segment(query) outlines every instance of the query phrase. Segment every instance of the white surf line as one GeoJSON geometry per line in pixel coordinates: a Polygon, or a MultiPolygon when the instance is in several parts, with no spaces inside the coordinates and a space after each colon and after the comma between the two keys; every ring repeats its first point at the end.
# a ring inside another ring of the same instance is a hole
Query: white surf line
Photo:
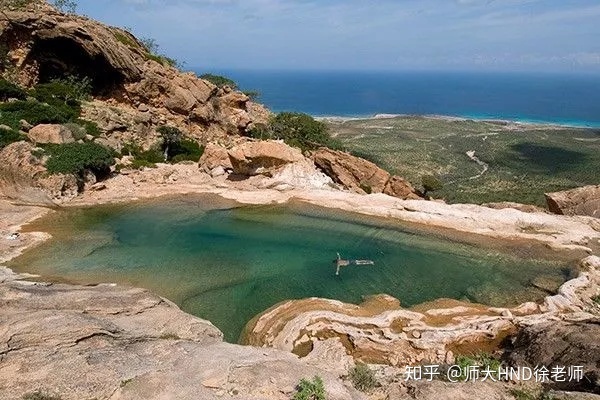
{"type": "Polygon", "coordinates": [[[482,167],[482,172],[477,175],[470,177],[469,180],[473,180],[478,178],[485,174],[488,170],[490,166],[486,163],[482,161],[477,157],[475,155],[475,151],[470,150],[472,151],[467,151],[466,154],[471,160],[475,162],[482,167]]]}

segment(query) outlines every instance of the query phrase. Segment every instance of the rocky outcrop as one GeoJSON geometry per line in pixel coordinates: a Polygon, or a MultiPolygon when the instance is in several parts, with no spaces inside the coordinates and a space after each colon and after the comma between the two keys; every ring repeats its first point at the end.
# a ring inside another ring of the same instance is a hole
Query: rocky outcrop
{"type": "Polygon", "coordinates": [[[57,144],[70,143],[75,141],[74,137],[69,129],[62,125],[56,124],[40,124],[30,129],[27,135],[32,142],[36,144],[46,144],[50,143],[57,144]]]}
{"type": "Polygon", "coordinates": [[[309,357],[313,351],[318,351],[322,341],[338,338],[348,354],[355,358],[394,366],[420,363],[426,361],[440,364],[453,362],[455,355],[464,349],[476,350],[482,348],[488,349],[498,347],[504,338],[516,332],[522,327],[555,320],[572,321],[594,320],[600,309],[593,299],[597,295],[600,284],[600,257],[590,256],[580,262],[582,271],[579,277],[562,285],[557,294],[546,298],[542,303],[526,303],[513,308],[495,308],[476,304],[444,299],[410,309],[402,309],[398,300],[386,295],[373,297],[360,305],[345,304],[337,301],[316,298],[287,301],[272,308],[250,322],[246,329],[245,342],[254,345],[266,345],[309,357]]]}
{"type": "Polygon", "coordinates": [[[600,395],[600,318],[592,320],[567,322],[563,321],[555,321],[528,326],[521,330],[516,338],[513,349],[508,358],[512,364],[523,366],[528,365],[532,367],[543,365],[549,368],[560,367],[582,366],[584,378],[579,382],[557,382],[556,386],[562,389],[591,391],[600,395]]]}
{"type": "Polygon", "coordinates": [[[600,185],[596,186],[587,186],[565,191],[544,194],[550,211],[556,214],[565,215],[582,215],[600,218],[600,185]]]}
{"type": "Polygon", "coordinates": [[[228,172],[233,172],[233,167],[226,148],[217,144],[209,143],[205,146],[204,152],[199,161],[199,166],[203,172],[207,173],[214,177],[223,175],[228,172]]]}
{"type": "MultiPolygon", "coordinates": [[[[0,14],[0,39],[7,47],[8,64],[0,66],[0,72],[9,67],[16,79],[25,86],[47,81],[57,76],[72,75],[91,79],[95,99],[111,107],[137,111],[136,123],[116,129],[119,122],[105,124],[104,133],[131,131],[137,134],[140,126],[151,127],[167,124],[178,126],[190,136],[202,141],[242,133],[251,128],[253,123],[265,122],[269,113],[260,105],[252,103],[247,96],[226,87],[219,88],[207,81],[199,79],[192,73],[182,73],[170,65],[169,60],[149,53],[142,43],[127,31],[114,27],[110,27],[82,16],[61,14],[44,2],[34,1],[30,6],[17,10],[8,9],[0,14]]],[[[94,112],[89,112],[86,117],[93,117],[94,112]]]]}
{"type": "Polygon", "coordinates": [[[546,212],[548,211],[540,207],[534,205],[524,204],[512,202],[497,202],[493,203],[486,203],[481,206],[487,207],[498,210],[505,209],[514,209],[525,212],[530,213],[535,213],[546,212]]]}
{"type": "Polygon", "coordinates": [[[51,204],[69,200],[77,196],[79,192],[79,180],[72,174],[48,174],[44,164],[45,160],[35,155],[35,146],[27,142],[17,142],[9,145],[0,151],[0,195],[29,203],[40,204],[51,204]]]}
{"type": "Polygon", "coordinates": [[[318,375],[323,377],[329,400],[357,400],[365,398],[332,374],[303,362],[291,354],[271,349],[262,349],[222,343],[222,333],[209,322],[184,313],[169,301],[140,289],[128,289],[110,285],[88,287],[27,282],[5,269],[0,270],[0,398],[17,400],[35,392],[67,400],[99,398],[106,399],[154,399],[203,400],[236,398],[286,400],[291,398],[300,379],[318,375]]]}
{"type": "Polygon", "coordinates": [[[246,176],[263,175],[271,175],[277,170],[285,165],[303,161],[304,157],[299,149],[291,147],[282,142],[276,141],[249,141],[236,146],[228,151],[228,156],[235,174],[246,176]]]}
{"type": "Polygon", "coordinates": [[[311,158],[318,167],[335,182],[354,192],[363,194],[378,193],[383,193],[404,199],[419,199],[421,198],[415,189],[407,181],[400,177],[393,176],[370,161],[357,157],[345,152],[332,150],[327,148],[321,148],[311,153],[311,158]]]}

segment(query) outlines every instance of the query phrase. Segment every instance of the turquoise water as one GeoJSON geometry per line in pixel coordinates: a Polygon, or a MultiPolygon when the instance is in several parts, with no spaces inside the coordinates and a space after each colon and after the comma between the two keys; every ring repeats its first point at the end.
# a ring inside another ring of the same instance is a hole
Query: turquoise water
{"type": "Polygon", "coordinates": [[[12,267],[52,278],[87,284],[106,282],[117,282],[148,288],[174,301],[186,311],[211,321],[225,333],[227,341],[236,341],[243,327],[252,317],[283,300],[316,296],[357,303],[366,295],[386,293],[399,298],[406,307],[441,297],[470,300],[497,305],[515,304],[544,296],[530,287],[530,280],[539,274],[564,278],[564,264],[536,261],[527,258],[527,252],[521,252],[519,258],[410,232],[396,223],[298,204],[286,206],[234,207],[234,203],[219,200],[211,196],[200,196],[124,205],[62,211],[38,222],[32,229],[49,229],[55,238],[15,260],[12,267]],[[348,267],[337,277],[331,262],[339,251],[345,258],[374,259],[376,266],[348,267]]]}
{"type": "Polygon", "coordinates": [[[295,71],[246,71],[232,70],[218,72],[230,77],[237,82],[243,90],[254,90],[260,93],[259,100],[275,111],[296,111],[318,116],[370,117],[377,114],[445,115],[481,119],[498,119],[525,122],[552,123],[572,126],[600,128],[600,74],[503,73],[499,72],[441,72],[295,71]]]}

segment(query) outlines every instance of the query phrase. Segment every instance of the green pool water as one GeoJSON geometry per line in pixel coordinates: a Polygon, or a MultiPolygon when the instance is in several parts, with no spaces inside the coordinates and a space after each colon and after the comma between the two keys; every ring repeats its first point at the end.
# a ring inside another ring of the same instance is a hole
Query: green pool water
{"type": "Polygon", "coordinates": [[[557,279],[567,279],[568,271],[564,263],[541,261],[499,252],[457,243],[431,235],[416,234],[396,222],[344,213],[301,204],[237,207],[234,203],[211,196],[198,196],[137,203],[60,211],[39,221],[31,229],[47,229],[55,238],[13,260],[11,268],[39,274],[46,278],[86,284],[114,282],[148,288],[172,300],[186,311],[211,321],[224,332],[227,340],[236,341],[245,325],[252,317],[283,300],[316,296],[359,303],[365,295],[386,293],[400,299],[403,305],[408,306],[442,297],[468,300],[495,305],[510,305],[543,297],[544,293],[531,287],[531,279],[541,275],[557,279]],[[372,259],[376,266],[355,266],[344,269],[337,277],[332,262],[338,251],[346,258],[372,259]]]}

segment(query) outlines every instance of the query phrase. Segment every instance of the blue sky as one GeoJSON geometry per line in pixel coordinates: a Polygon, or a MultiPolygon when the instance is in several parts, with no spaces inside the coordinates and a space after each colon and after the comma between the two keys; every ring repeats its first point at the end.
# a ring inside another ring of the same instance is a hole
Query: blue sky
{"type": "Polygon", "coordinates": [[[600,72],[600,1],[596,0],[100,0],[79,0],[78,12],[115,26],[128,27],[138,36],[155,38],[163,53],[185,62],[187,67],[211,70],[236,69],[321,69],[344,70],[492,70],[571,71],[600,72]]]}

